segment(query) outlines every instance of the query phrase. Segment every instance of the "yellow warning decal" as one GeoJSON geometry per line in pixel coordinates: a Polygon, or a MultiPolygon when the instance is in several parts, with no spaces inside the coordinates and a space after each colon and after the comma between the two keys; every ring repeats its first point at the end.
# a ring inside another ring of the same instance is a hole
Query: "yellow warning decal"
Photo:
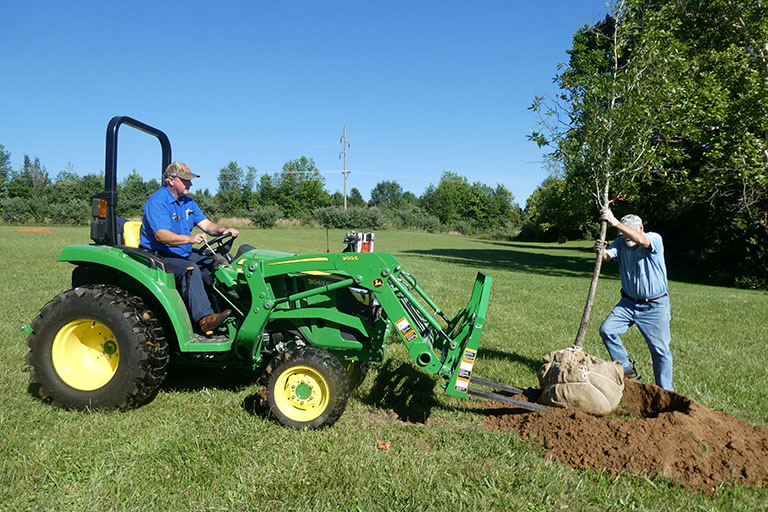
{"type": "Polygon", "coordinates": [[[470,380],[471,380],[471,375],[476,357],[477,351],[472,349],[466,349],[461,362],[460,361],[459,369],[455,384],[455,390],[462,392],[467,392],[470,380]]]}
{"type": "Polygon", "coordinates": [[[396,322],[396,325],[400,331],[407,343],[409,343],[415,339],[416,339],[417,335],[405,316],[396,322]]]}

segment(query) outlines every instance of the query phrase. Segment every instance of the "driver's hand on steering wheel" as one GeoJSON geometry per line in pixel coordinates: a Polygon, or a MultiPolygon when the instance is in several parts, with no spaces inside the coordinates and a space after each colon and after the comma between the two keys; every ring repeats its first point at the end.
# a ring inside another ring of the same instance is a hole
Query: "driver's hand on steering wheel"
{"type": "Polygon", "coordinates": [[[235,238],[239,235],[239,231],[233,228],[228,228],[221,233],[223,234],[227,234],[227,233],[231,234],[233,238],[235,238]]]}
{"type": "Polygon", "coordinates": [[[205,233],[195,233],[197,234],[191,235],[191,242],[192,244],[203,243],[207,240],[205,233]]]}

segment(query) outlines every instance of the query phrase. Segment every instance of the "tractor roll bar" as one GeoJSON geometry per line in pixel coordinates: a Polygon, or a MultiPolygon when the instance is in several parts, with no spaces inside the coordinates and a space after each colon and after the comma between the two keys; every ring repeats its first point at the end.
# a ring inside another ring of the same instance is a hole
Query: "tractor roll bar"
{"type": "Polygon", "coordinates": [[[101,199],[106,200],[107,206],[106,216],[103,220],[92,223],[91,236],[95,243],[115,246],[120,243],[117,231],[117,217],[116,213],[117,201],[117,159],[118,133],[119,127],[123,124],[127,125],[156,137],[160,143],[162,151],[161,170],[161,182],[162,180],[162,173],[171,162],[171,149],[170,142],[166,134],[158,129],[127,116],[115,116],[109,121],[106,132],[105,179],[104,178],[105,187],[103,192],[95,196],[92,200],[101,199]]]}
{"type": "Polygon", "coordinates": [[[166,167],[171,163],[171,149],[170,142],[166,134],[160,130],[127,116],[115,116],[108,123],[106,135],[105,187],[105,192],[116,191],[117,157],[117,152],[118,130],[121,124],[125,124],[156,137],[159,141],[162,149],[161,176],[166,167]]]}

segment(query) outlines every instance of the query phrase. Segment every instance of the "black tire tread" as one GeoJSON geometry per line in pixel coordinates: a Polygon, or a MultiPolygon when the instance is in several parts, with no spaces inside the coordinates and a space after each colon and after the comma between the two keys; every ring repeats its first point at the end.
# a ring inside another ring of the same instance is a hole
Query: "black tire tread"
{"type": "Polygon", "coordinates": [[[77,287],[61,293],[46,304],[32,323],[32,333],[27,338],[28,353],[25,361],[32,368],[30,374],[30,387],[42,400],[56,407],[70,409],[83,409],[87,408],[127,410],[140,406],[153,398],[165,377],[169,361],[168,345],[159,321],[141,298],[113,285],[97,284],[77,287]],[[136,348],[140,351],[137,368],[133,369],[136,375],[125,389],[119,390],[111,401],[96,406],[86,403],[75,403],[59,394],[51,384],[52,376],[45,373],[51,371],[41,360],[43,347],[47,346],[47,340],[42,339],[46,325],[69,301],[83,300],[104,301],[118,310],[120,315],[128,322],[134,335],[136,348]]]}
{"type": "Polygon", "coordinates": [[[275,356],[268,364],[265,370],[263,383],[269,396],[270,382],[278,377],[281,372],[285,364],[295,365],[309,363],[315,363],[323,373],[326,380],[335,380],[338,392],[331,396],[331,401],[323,414],[311,422],[299,423],[283,417],[275,408],[270,406],[270,411],[278,420],[281,424],[299,429],[317,429],[331,426],[339,419],[345,410],[350,393],[349,381],[345,370],[338,358],[320,348],[309,346],[305,346],[292,349],[275,356]]]}

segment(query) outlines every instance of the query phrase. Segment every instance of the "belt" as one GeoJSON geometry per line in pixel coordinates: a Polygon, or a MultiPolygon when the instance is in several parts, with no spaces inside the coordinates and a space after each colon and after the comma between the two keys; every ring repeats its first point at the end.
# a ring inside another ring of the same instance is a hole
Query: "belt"
{"type": "Polygon", "coordinates": [[[623,289],[621,289],[621,295],[622,297],[627,298],[637,303],[652,303],[659,299],[666,297],[669,293],[665,293],[659,296],[647,299],[638,299],[627,295],[623,289]]]}

